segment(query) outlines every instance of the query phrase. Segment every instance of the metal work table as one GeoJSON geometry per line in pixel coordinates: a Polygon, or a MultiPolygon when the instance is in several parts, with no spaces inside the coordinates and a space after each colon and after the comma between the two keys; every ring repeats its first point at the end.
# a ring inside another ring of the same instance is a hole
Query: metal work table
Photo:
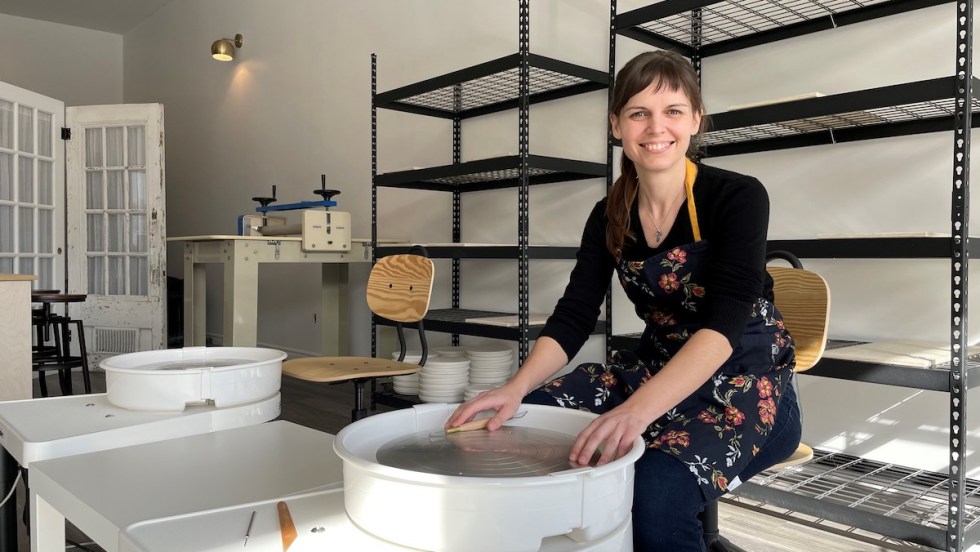
{"type": "Polygon", "coordinates": [[[280,237],[223,235],[203,235],[167,238],[172,242],[184,242],[184,346],[202,346],[206,344],[206,264],[222,264],[224,269],[224,286],[223,345],[253,347],[257,344],[258,265],[265,263],[310,263],[321,264],[323,355],[340,356],[349,354],[348,295],[348,263],[371,262],[371,240],[356,239],[351,241],[351,252],[309,252],[301,250],[302,238],[298,236],[280,237]]]}

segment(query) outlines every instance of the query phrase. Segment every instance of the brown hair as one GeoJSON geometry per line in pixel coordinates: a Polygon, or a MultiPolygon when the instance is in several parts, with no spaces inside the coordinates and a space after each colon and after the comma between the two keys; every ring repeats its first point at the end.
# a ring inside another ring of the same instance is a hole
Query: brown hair
{"type": "MultiPolygon", "coordinates": [[[[629,61],[616,76],[612,99],[608,114],[618,116],[631,97],[656,82],[656,91],[663,89],[683,92],[691,102],[693,112],[702,114],[701,127],[697,135],[692,138],[686,155],[693,158],[700,146],[700,137],[708,126],[697,74],[689,61],[674,51],[661,50],[642,53],[629,61]]],[[[637,196],[637,173],[633,162],[624,153],[621,157],[621,174],[608,192],[606,211],[608,222],[606,237],[607,250],[618,258],[626,238],[636,239],[635,234],[629,230],[630,209],[637,196]]]]}

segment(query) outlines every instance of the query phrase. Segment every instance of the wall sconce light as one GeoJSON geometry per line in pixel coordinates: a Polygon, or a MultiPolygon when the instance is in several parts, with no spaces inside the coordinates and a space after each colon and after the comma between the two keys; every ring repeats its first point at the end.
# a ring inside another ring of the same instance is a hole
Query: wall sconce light
{"type": "Polygon", "coordinates": [[[234,39],[224,38],[218,40],[213,43],[211,47],[211,52],[213,59],[221,61],[230,61],[234,59],[236,48],[241,48],[243,43],[243,38],[242,34],[236,34],[234,39]]]}

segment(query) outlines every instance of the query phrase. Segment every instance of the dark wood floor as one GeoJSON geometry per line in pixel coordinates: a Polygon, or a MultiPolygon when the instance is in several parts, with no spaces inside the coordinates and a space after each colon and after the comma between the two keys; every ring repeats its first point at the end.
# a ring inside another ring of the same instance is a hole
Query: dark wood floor
{"type": "MultiPolygon", "coordinates": [[[[734,543],[751,552],[875,552],[897,551],[908,552],[922,549],[901,543],[887,541],[879,536],[840,526],[832,526],[820,520],[806,519],[787,511],[764,511],[749,504],[743,507],[723,503],[720,508],[720,521],[722,533],[734,543]]],[[[353,386],[349,383],[333,385],[315,384],[286,377],[281,383],[282,412],[280,418],[325,432],[335,434],[350,422],[350,414],[353,403],[353,386]]],[[[65,534],[70,542],[66,544],[66,550],[87,550],[95,552],[106,552],[69,524],[65,534]]],[[[104,373],[92,372],[93,393],[105,392],[104,373]]],[[[31,547],[21,524],[18,552],[29,552],[31,547]]],[[[26,494],[21,483],[18,492],[18,516],[22,510],[26,494]]],[[[73,376],[74,388],[80,392],[83,388],[80,375],[73,376]]],[[[60,393],[52,375],[48,390],[55,394],[60,393]]],[[[40,395],[35,380],[35,397],[40,395]]],[[[380,406],[379,411],[390,410],[380,406]]]]}

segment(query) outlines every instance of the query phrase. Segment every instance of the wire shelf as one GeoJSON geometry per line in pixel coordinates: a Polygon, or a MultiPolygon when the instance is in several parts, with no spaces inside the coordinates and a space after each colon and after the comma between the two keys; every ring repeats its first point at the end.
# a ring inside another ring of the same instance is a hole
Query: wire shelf
{"type": "MultiPolygon", "coordinates": [[[[706,45],[763,32],[868,6],[888,3],[888,0],[729,0],[720,2],[701,8],[702,17],[701,44],[706,45]]],[[[670,38],[692,47],[692,12],[688,11],[659,19],[638,26],[652,33],[670,38]]]]}
{"type": "MultiPolygon", "coordinates": [[[[520,171],[517,167],[513,168],[479,172],[462,175],[439,178],[426,179],[420,181],[436,184],[442,184],[455,186],[460,185],[468,185],[480,183],[505,181],[517,179],[520,175],[520,171]]],[[[537,177],[550,174],[556,174],[561,171],[540,168],[526,167],[529,178],[537,177]]]]}
{"type": "MultiPolygon", "coordinates": [[[[519,87],[519,68],[513,68],[501,72],[460,83],[460,103],[458,108],[455,103],[455,86],[448,86],[399,100],[403,103],[447,112],[466,111],[492,105],[513,99],[519,87]]],[[[586,79],[572,76],[541,68],[530,67],[529,93],[533,95],[587,83],[586,79]]]]}
{"type": "MultiPolygon", "coordinates": [[[[517,156],[500,157],[481,159],[448,165],[377,174],[374,183],[379,186],[450,191],[474,191],[521,186],[521,158],[517,156]]],[[[529,185],[561,182],[604,177],[607,171],[606,164],[534,155],[528,155],[524,167],[529,185]]]]}
{"type": "MultiPolygon", "coordinates": [[[[706,146],[738,143],[796,135],[815,132],[875,125],[926,120],[953,116],[955,105],[953,98],[939,100],[927,101],[807,118],[796,119],[775,123],[769,123],[708,132],[703,139],[706,146]]],[[[972,98],[973,111],[980,110],[980,100],[972,98]]]]}
{"type": "MultiPolygon", "coordinates": [[[[752,484],[782,491],[796,495],[897,520],[946,531],[949,484],[948,475],[865,459],[840,453],[815,450],[813,460],[804,464],[779,470],[764,472],[752,480],[752,484]]],[[[967,479],[961,500],[966,531],[980,520],[980,481],[967,479]]]]}
{"type": "MultiPolygon", "coordinates": [[[[486,62],[378,94],[375,98],[375,106],[446,118],[475,116],[519,107],[521,96],[520,68],[523,58],[517,53],[486,62]]],[[[605,72],[529,53],[526,58],[529,69],[526,96],[530,104],[608,88],[609,76],[605,72]]]]}

